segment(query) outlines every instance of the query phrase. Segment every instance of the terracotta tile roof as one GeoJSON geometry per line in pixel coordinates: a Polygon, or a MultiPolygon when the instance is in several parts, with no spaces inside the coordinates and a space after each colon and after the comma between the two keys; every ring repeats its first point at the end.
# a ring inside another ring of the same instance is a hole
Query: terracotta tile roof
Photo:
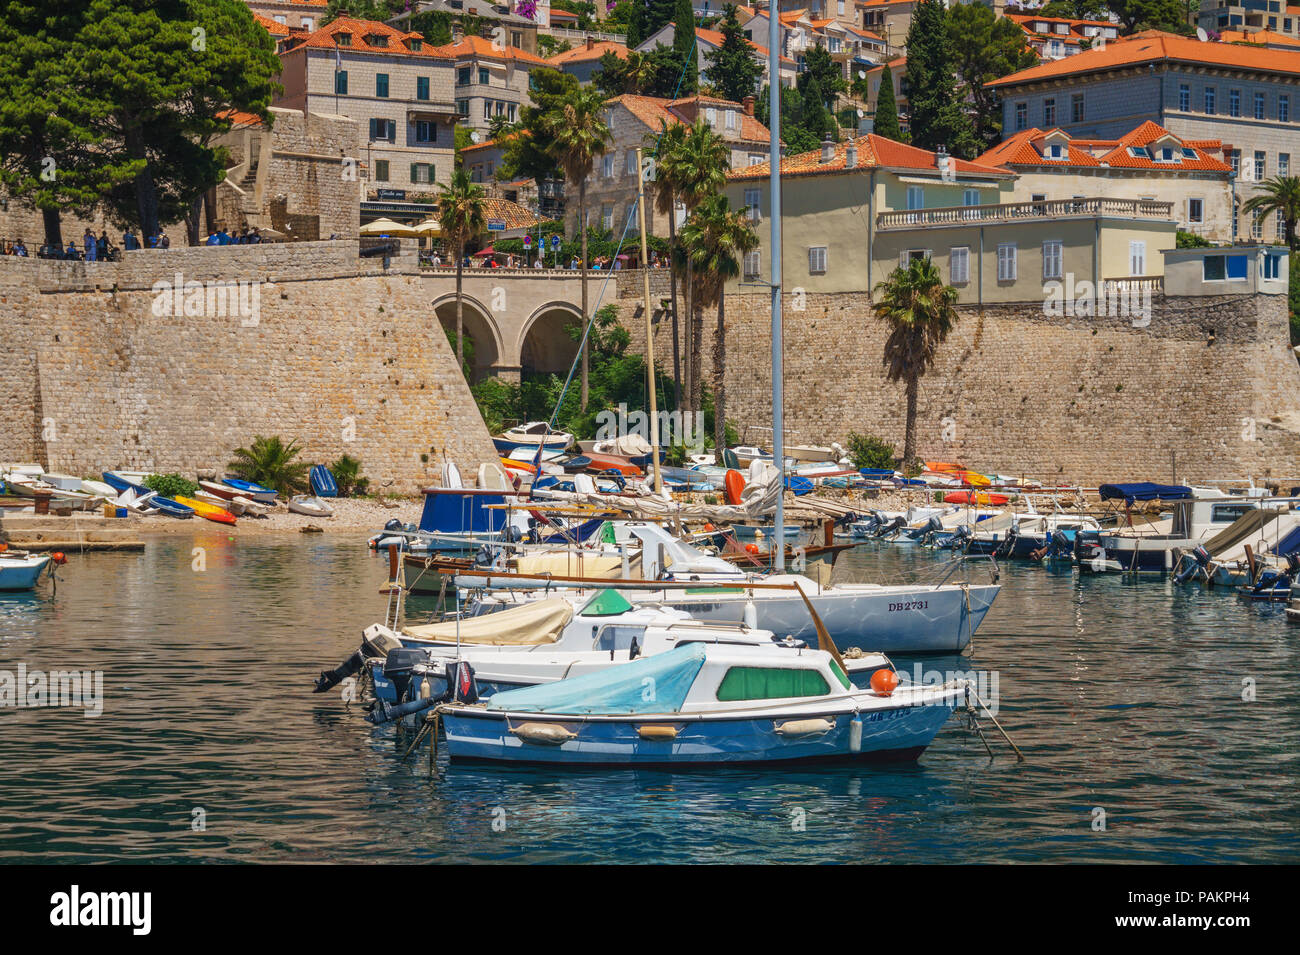
{"type": "Polygon", "coordinates": [[[1147,121],[1117,140],[1067,138],[1067,159],[1044,158],[1037,144],[1051,133],[1061,134],[1060,130],[1043,131],[1035,128],[1019,132],[977,158],[976,162],[1002,168],[1022,165],[1071,167],[1075,166],[1147,169],[1159,169],[1172,172],[1191,171],[1230,172],[1232,167],[1209,154],[1214,150],[1222,150],[1222,142],[1215,140],[1183,140],[1152,121],[1147,121]],[[1170,136],[1180,149],[1184,147],[1195,151],[1195,158],[1179,155],[1177,162],[1162,162],[1129,154],[1129,148],[1146,146],[1170,136]]]}
{"type": "MultiPolygon", "coordinates": [[[[881,168],[913,170],[938,170],[935,153],[888,139],[873,133],[851,140],[858,148],[857,164],[854,171],[881,168]]],[[[822,162],[820,148],[792,156],[784,157],[781,162],[781,174],[783,178],[821,175],[846,171],[846,155],[849,141],[835,143],[833,157],[829,162],[822,162]]],[[[1013,173],[977,162],[953,159],[955,173],[998,178],[1011,178],[1013,173]]],[[[770,161],[731,171],[727,179],[734,181],[770,178],[770,161]]]]}
{"type": "Polygon", "coordinates": [[[438,59],[450,59],[445,53],[439,52],[440,48],[423,43],[422,34],[404,32],[377,21],[368,21],[345,17],[339,17],[328,24],[304,36],[291,36],[284,43],[283,54],[304,48],[335,50],[337,35],[346,33],[352,37],[348,46],[337,45],[342,53],[371,53],[392,56],[408,56],[438,59]],[[387,43],[386,47],[366,41],[367,36],[384,38],[387,43]],[[411,50],[407,44],[412,40],[421,41],[419,50],[411,50]]]}
{"type": "Polygon", "coordinates": [[[1195,39],[1152,30],[1108,42],[1103,48],[1087,50],[1065,59],[1044,63],[990,82],[987,87],[1013,86],[1034,81],[1112,70],[1156,62],[1177,62],[1224,68],[1295,75],[1300,75],[1300,53],[1263,49],[1256,46],[1213,42],[1202,43],[1195,39]]]}
{"type": "Polygon", "coordinates": [[[904,55],[876,66],[867,71],[868,75],[883,71],[885,66],[889,67],[892,75],[898,76],[900,70],[906,69],[907,59],[904,55]]]}
{"type": "Polygon", "coordinates": [[[846,27],[847,32],[861,36],[878,42],[885,43],[884,38],[877,34],[866,30],[851,26],[846,27]]]}
{"type": "Polygon", "coordinates": [[[466,36],[459,42],[435,48],[445,55],[459,60],[471,58],[504,61],[518,61],[529,65],[544,66],[550,65],[546,59],[516,47],[495,47],[492,41],[479,36],[466,36]]]}
{"type": "Polygon", "coordinates": [[[485,218],[502,220],[505,224],[507,231],[518,229],[530,228],[535,225],[539,220],[523,206],[502,198],[486,197],[483,199],[485,218]]]}
{"type": "Polygon", "coordinates": [[[1033,127],[1015,134],[977,158],[976,162],[990,166],[1004,168],[1014,165],[1099,166],[1099,162],[1091,153],[1067,141],[1067,156],[1063,159],[1053,159],[1043,156],[1036,144],[1051,132],[1059,132],[1059,130],[1044,131],[1033,127]]]}
{"type": "Polygon", "coordinates": [[[264,28],[274,37],[283,37],[290,35],[290,30],[288,26],[258,13],[253,10],[253,17],[255,21],[264,28]]]}
{"type": "Polygon", "coordinates": [[[490,139],[484,142],[465,146],[459,150],[462,156],[468,153],[478,151],[504,147],[508,142],[517,137],[523,135],[529,135],[528,131],[523,129],[513,131],[495,139],[490,139]]]}
{"type": "Polygon", "coordinates": [[[599,41],[594,43],[589,47],[585,44],[570,50],[555,54],[547,59],[547,63],[558,68],[567,64],[601,59],[606,52],[612,53],[620,59],[627,59],[628,49],[625,45],[610,41],[599,41]]]}
{"type": "MultiPolygon", "coordinates": [[[[714,47],[721,47],[724,41],[723,33],[715,31],[697,27],[695,31],[698,39],[702,40],[714,47]]],[[[765,59],[769,57],[769,52],[767,48],[749,40],[751,46],[757,54],[765,59]]],[[[779,60],[785,64],[794,65],[794,61],[782,55],[779,60]]]]}
{"type": "Polygon", "coordinates": [[[738,110],[742,119],[738,141],[748,143],[759,142],[766,143],[770,142],[770,131],[754,117],[744,113],[742,104],[727,100],[700,96],[674,100],[630,94],[624,94],[607,100],[608,104],[621,104],[637,119],[653,131],[659,130],[662,123],[692,122],[699,104],[722,105],[738,110]]]}
{"type": "Polygon", "coordinates": [[[576,13],[560,10],[556,8],[552,8],[550,15],[551,21],[560,20],[577,22],[580,18],[576,13]]]}
{"type": "Polygon", "coordinates": [[[225,110],[217,114],[219,118],[231,120],[232,128],[262,127],[263,123],[262,119],[255,114],[244,111],[232,110],[225,110]]]}
{"type": "MultiPolygon", "coordinates": [[[[1292,36],[1268,30],[1261,30],[1250,33],[1239,31],[1224,30],[1219,32],[1219,38],[1221,42],[1230,43],[1246,43],[1266,46],[1272,44],[1300,48],[1300,37],[1292,36]]],[[[1297,15],[1300,15],[1300,8],[1287,8],[1297,10],[1297,15]]]]}

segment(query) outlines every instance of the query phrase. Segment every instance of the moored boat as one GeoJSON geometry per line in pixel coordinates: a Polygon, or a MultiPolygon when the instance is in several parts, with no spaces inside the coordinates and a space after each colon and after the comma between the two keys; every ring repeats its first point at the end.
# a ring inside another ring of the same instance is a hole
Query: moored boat
{"type": "Polygon", "coordinates": [[[236,524],[237,519],[234,513],[222,506],[199,499],[185,496],[176,496],[175,502],[192,510],[197,516],[213,522],[229,525],[236,524]]]}

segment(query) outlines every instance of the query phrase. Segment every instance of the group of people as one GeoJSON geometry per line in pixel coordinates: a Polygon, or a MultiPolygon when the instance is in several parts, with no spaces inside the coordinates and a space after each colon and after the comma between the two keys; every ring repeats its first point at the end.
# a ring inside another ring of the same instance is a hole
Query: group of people
{"type": "Polygon", "coordinates": [[[263,239],[258,228],[250,229],[246,227],[236,235],[229,234],[223,226],[210,232],[204,244],[208,246],[218,246],[242,244],[261,244],[263,239]]]}

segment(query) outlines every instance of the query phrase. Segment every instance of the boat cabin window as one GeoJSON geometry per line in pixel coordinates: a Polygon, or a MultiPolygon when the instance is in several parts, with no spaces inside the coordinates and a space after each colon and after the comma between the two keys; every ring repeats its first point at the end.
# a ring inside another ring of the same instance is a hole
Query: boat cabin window
{"type": "Polygon", "coordinates": [[[1212,506],[1211,521],[1215,523],[1231,523],[1255,509],[1250,504],[1224,504],[1212,506]]]}
{"type": "Polygon", "coordinates": [[[593,649],[600,651],[624,651],[629,649],[634,639],[640,648],[645,646],[645,626],[638,626],[612,625],[601,628],[597,636],[593,649]]]}
{"type": "Polygon", "coordinates": [[[734,666],[729,668],[719,685],[716,696],[718,701],[725,702],[821,696],[830,693],[830,688],[825,679],[819,671],[812,669],[734,666]]]}

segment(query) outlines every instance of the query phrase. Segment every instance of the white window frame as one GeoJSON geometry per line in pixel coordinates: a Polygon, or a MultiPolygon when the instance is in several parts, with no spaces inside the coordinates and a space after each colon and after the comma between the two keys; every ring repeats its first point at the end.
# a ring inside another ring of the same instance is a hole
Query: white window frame
{"type": "Polygon", "coordinates": [[[636,166],[636,152],[635,148],[627,148],[625,151],[625,175],[635,176],[637,171],[636,166]]]}
{"type": "Polygon", "coordinates": [[[1063,264],[1063,252],[1064,244],[1062,240],[1053,239],[1042,242],[1042,276],[1044,280],[1059,280],[1064,277],[1063,264]]]}
{"type": "Polygon", "coordinates": [[[1145,276],[1146,252],[1146,242],[1142,240],[1129,240],[1129,274],[1133,277],[1145,276]]]}
{"type": "Polygon", "coordinates": [[[949,253],[950,279],[950,284],[965,284],[969,282],[969,246],[960,246],[951,248],[949,253]]]}
{"type": "Polygon", "coordinates": [[[809,274],[826,274],[828,270],[827,250],[827,246],[815,246],[808,248],[809,268],[809,274]]]}
{"type": "Polygon", "coordinates": [[[999,282],[1013,282],[1017,280],[1017,246],[1015,242],[998,243],[997,250],[997,276],[999,282]]]}
{"type": "Polygon", "coordinates": [[[752,222],[756,222],[761,221],[762,217],[761,212],[761,189],[757,188],[746,188],[744,193],[745,205],[748,212],[748,219],[752,222]]]}
{"type": "Polygon", "coordinates": [[[602,157],[602,165],[601,172],[603,178],[613,178],[613,154],[607,151],[602,157]]]}
{"type": "Polygon", "coordinates": [[[744,278],[749,280],[761,278],[761,251],[756,249],[745,254],[743,272],[744,278]]]}
{"type": "Polygon", "coordinates": [[[1188,197],[1187,219],[1190,224],[1203,224],[1204,220],[1204,200],[1200,197],[1188,197]],[[1194,203],[1199,205],[1199,209],[1194,213],[1194,203]]]}
{"type": "Polygon", "coordinates": [[[907,211],[916,211],[924,208],[924,187],[917,185],[908,185],[906,195],[907,211]]]}

